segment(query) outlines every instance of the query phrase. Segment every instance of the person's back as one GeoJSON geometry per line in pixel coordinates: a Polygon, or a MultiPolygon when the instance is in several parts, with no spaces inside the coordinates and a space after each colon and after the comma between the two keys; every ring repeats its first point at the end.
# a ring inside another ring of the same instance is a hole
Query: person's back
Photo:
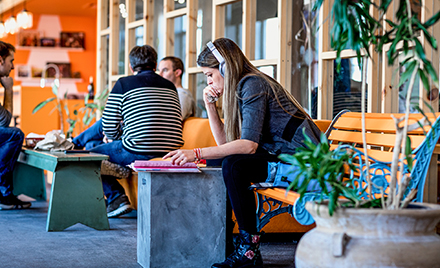
{"type": "MultiPolygon", "coordinates": [[[[104,133],[112,142],[101,144],[89,150],[93,152],[109,155],[109,161],[124,166],[128,165],[137,160],[147,160],[164,155],[168,152],[183,146],[182,133],[182,123],[180,106],[177,91],[173,83],[155,73],[157,62],[157,53],[151,46],[135,46],[129,54],[131,68],[134,75],[121,78],[116,82],[110,94],[103,113],[102,124],[102,129],[104,133]]],[[[107,199],[107,217],[116,217],[129,212],[133,209],[123,188],[114,176],[102,175],[103,189],[107,199]]]]}
{"type": "Polygon", "coordinates": [[[122,141],[125,149],[134,153],[158,154],[168,152],[182,146],[183,145],[180,107],[178,95],[173,83],[156,74],[152,69],[138,72],[135,76],[124,77],[118,80],[110,94],[103,116],[103,130],[110,139],[117,139],[119,135],[120,122],[123,121],[122,141]]]}

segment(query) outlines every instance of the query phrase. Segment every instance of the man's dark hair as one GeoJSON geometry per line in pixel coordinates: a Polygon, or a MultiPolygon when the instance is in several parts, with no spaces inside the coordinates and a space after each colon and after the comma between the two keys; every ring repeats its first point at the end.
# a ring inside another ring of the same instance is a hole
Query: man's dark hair
{"type": "Polygon", "coordinates": [[[157,53],[154,48],[148,45],[145,45],[141,46],[136,46],[130,51],[129,58],[132,69],[136,72],[143,70],[155,70],[157,63],[157,53]]]}
{"type": "Polygon", "coordinates": [[[15,52],[15,47],[12,45],[8,43],[1,41],[0,42],[0,56],[4,59],[10,55],[11,55],[11,51],[15,52]]]}
{"type": "Polygon", "coordinates": [[[182,72],[180,75],[180,78],[182,78],[184,71],[184,66],[183,61],[179,58],[172,56],[167,56],[162,59],[162,61],[167,60],[171,61],[172,62],[173,70],[174,71],[179,69],[183,71],[182,72]]]}

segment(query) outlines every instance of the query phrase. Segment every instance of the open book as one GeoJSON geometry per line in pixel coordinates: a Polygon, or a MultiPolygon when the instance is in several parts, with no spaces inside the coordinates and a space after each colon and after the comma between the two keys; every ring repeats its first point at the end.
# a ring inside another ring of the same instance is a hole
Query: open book
{"type": "Polygon", "coordinates": [[[185,163],[185,164],[181,166],[177,165],[173,165],[170,161],[138,160],[135,161],[135,162],[131,164],[131,166],[134,170],[138,171],[159,172],[200,172],[200,171],[195,163],[185,163]]]}

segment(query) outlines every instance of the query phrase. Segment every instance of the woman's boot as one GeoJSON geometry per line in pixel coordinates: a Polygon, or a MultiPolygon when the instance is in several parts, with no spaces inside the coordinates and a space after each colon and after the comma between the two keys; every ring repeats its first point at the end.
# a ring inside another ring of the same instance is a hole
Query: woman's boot
{"type": "Polygon", "coordinates": [[[212,265],[212,268],[231,268],[254,267],[263,267],[263,263],[259,248],[260,244],[260,240],[261,234],[257,234],[251,235],[245,231],[241,230],[239,235],[234,243],[236,247],[235,247],[234,251],[224,262],[220,263],[216,263],[212,265]]]}

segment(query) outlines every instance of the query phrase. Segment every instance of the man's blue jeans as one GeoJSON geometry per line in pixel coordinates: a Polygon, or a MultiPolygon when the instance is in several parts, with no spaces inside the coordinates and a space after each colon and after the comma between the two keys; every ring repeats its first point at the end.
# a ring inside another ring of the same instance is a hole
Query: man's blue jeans
{"type": "MultiPolygon", "coordinates": [[[[136,154],[128,151],[124,148],[121,140],[117,140],[112,142],[100,145],[89,150],[92,152],[104,154],[109,156],[109,161],[124,166],[130,164],[136,160],[149,160],[153,158],[161,156],[162,155],[152,155],[136,154]]],[[[125,194],[124,188],[122,186],[115,177],[102,175],[101,177],[102,179],[104,194],[106,195],[108,204],[112,202],[121,195],[125,194]]]]}
{"type": "Polygon", "coordinates": [[[103,140],[104,136],[102,126],[102,119],[97,120],[94,124],[72,140],[72,141],[76,146],[83,147],[87,150],[89,150],[99,145],[104,144],[103,140]]]}
{"type": "Polygon", "coordinates": [[[7,196],[12,195],[13,189],[13,178],[12,173],[20,152],[23,144],[24,136],[23,132],[19,129],[14,127],[0,127],[0,196],[6,197],[7,196]]]}

